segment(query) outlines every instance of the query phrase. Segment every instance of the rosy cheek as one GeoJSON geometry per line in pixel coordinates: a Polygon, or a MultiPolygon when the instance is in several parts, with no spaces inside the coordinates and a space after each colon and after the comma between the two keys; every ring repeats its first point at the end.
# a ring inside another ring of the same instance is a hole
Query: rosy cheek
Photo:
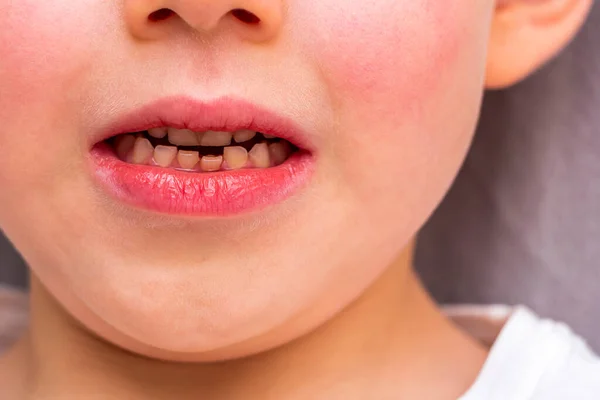
{"type": "MultiPolygon", "coordinates": [[[[15,2],[8,6],[10,18],[3,22],[4,26],[0,34],[0,54],[3,60],[3,67],[1,78],[1,82],[4,89],[18,85],[23,85],[23,89],[35,88],[43,76],[48,75],[47,70],[56,67],[56,58],[59,53],[70,50],[66,45],[64,38],[69,36],[67,31],[60,35],[59,27],[63,26],[60,19],[53,19],[52,8],[32,1],[15,2]]],[[[22,95],[27,95],[26,90],[22,95]]]]}
{"type": "Polygon", "coordinates": [[[92,48],[90,39],[98,36],[91,31],[94,24],[89,22],[101,17],[107,12],[100,9],[101,0],[92,0],[77,2],[70,0],[56,0],[49,2],[34,0],[22,0],[13,2],[4,0],[0,0],[0,3],[8,8],[0,33],[0,56],[2,60],[0,71],[0,84],[3,94],[0,98],[0,105],[9,102],[47,101],[49,97],[60,93],[64,96],[69,85],[73,83],[71,77],[77,76],[74,72],[88,67],[91,59],[90,52],[92,48]],[[47,96],[40,96],[40,92],[46,92],[47,96]]]}
{"type": "MultiPolygon", "coordinates": [[[[309,3],[299,14],[310,35],[303,38],[306,53],[314,56],[335,108],[337,128],[330,136],[335,135],[335,166],[338,178],[350,183],[346,186],[353,196],[366,204],[373,205],[373,194],[379,194],[377,211],[383,220],[393,210],[423,210],[434,205],[457,170],[469,142],[481,96],[487,37],[492,8],[488,0],[304,0],[309,3]]],[[[420,212],[405,216],[409,220],[420,212]]]]}
{"type": "Polygon", "coordinates": [[[339,102],[354,102],[358,99],[372,109],[375,104],[379,110],[407,115],[398,110],[418,111],[418,106],[434,94],[446,70],[456,57],[456,50],[462,40],[460,29],[467,17],[459,15],[457,1],[421,0],[346,0],[338,2],[340,7],[336,9],[330,2],[310,0],[311,18],[304,21],[317,28],[308,45],[312,53],[322,60],[323,73],[333,88],[332,92],[339,102]]]}
{"type": "MultiPolygon", "coordinates": [[[[95,59],[90,54],[94,48],[93,19],[102,17],[98,6],[104,0],[54,0],[49,2],[37,0],[0,1],[0,7],[7,7],[0,31],[0,115],[4,128],[0,135],[0,148],[9,149],[0,162],[0,182],[12,179],[12,171],[26,167],[31,171],[36,166],[50,167],[51,162],[60,163],[59,154],[69,154],[75,144],[66,140],[56,140],[69,133],[69,127],[77,116],[74,112],[81,108],[77,103],[82,94],[82,82],[90,76],[88,72],[95,59]]],[[[21,177],[20,183],[24,185],[28,183],[25,179],[35,179],[41,175],[32,173],[21,177]]]]}

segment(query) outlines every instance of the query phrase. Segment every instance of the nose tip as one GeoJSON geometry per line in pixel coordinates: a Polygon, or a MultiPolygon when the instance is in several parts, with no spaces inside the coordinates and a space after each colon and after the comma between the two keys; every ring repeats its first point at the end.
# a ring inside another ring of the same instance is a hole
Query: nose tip
{"type": "Polygon", "coordinates": [[[125,16],[128,29],[134,37],[147,40],[156,39],[170,34],[178,27],[185,26],[201,33],[209,34],[220,29],[228,28],[244,39],[255,41],[265,41],[275,37],[281,28],[283,17],[283,0],[125,0],[125,16]]]}

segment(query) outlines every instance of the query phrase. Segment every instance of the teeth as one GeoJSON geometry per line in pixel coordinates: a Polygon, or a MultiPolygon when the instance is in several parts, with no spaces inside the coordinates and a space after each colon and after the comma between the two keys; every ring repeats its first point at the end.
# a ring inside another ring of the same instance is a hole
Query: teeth
{"type": "Polygon", "coordinates": [[[154,150],[154,161],[160,166],[165,168],[171,165],[173,161],[177,155],[177,147],[173,146],[168,146],[158,145],[154,150]]]}
{"type": "Polygon", "coordinates": [[[258,143],[250,150],[249,155],[249,159],[253,166],[257,168],[266,168],[270,167],[270,157],[268,145],[265,143],[258,143]]]}
{"type": "Polygon", "coordinates": [[[232,135],[230,132],[212,131],[208,131],[202,134],[199,134],[199,145],[204,146],[216,147],[221,146],[230,146],[232,139],[232,135]]]}
{"type": "Polygon", "coordinates": [[[200,144],[196,133],[190,130],[184,129],[168,128],[168,138],[169,142],[175,145],[180,146],[196,146],[200,144]]]}
{"type": "Polygon", "coordinates": [[[232,169],[238,169],[242,168],[247,164],[248,158],[248,153],[246,149],[240,146],[232,146],[224,148],[224,158],[227,163],[228,167],[232,169]]]}
{"type": "Polygon", "coordinates": [[[177,155],[177,159],[179,164],[181,168],[186,169],[193,169],[200,160],[198,151],[192,151],[180,150],[177,155]]]}
{"type": "Polygon", "coordinates": [[[121,135],[115,138],[115,148],[117,156],[122,160],[126,161],[127,157],[130,153],[137,139],[132,135],[128,134],[129,135],[121,135]]]}
{"type": "Polygon", "coordinates": [[[223,156],[204,156],[200,162],[200,167],[202,171],[208,172],[212,172],[220,170],[223,162],[223,156]]]}
{"type": "Polygon", "coordinates": [[[235,132],[234,137],[235,142],[240,143],[250,140],[256,136],[256,132],[255,131],[247,130],[242,130],[235,132]]]}
{"type": "Polygon", "coordinates": [[[284,141],[269,144],[269,150],[271,159],[275,165],[279,165],[283,163],[287,159],[291,153],[291,148],[288,142],[284,141]]]}
{"type": "MultiPolygon", "coordinates": [[[[202,133],[197,133],[187,129],[165,128],[152,128],[147,131],[150,136],[156,138],[163,138],[168,135],[168,139],[174,146],[158,145],[155,149],[149,140],[141,135],[122,135],[115,138],[114,145],[117,156],[124,161],[136,164],[158,165],[164,168],[172,166],[177,168],[178,164],[182,169],[191,170],[198,169],[208,172],[218,171],[222,169],[238,170],[245,167],[266,168],[284,163],[293,151],[289,142],[283,140],[272,143],[263,142],[255,144],[249,152],[243,146],[230,146],[233,139],[238,143],[248,142],[256,137],[257,132],[248,130],[239,130],[234,133],[218,131],[209,131],[202,133]],[[191,146],[224,147],[222,156],[209,155],[202,157],[198,151],[178,150],[176,146],[191,146]],[[176,158],[178,163],[173,163],[176,158]]],[[[266,138],[275,138],[274,136],[262,134],[266,138]]]]}
{"type": "Polygon", "coordinates": [[[274,139],[276,136],[264,134],[262,135],[267,139],[274,139]]]}
{"type": "Polygon", "coordinates": [[[135,164],[148,164],[152,157],[154,152],[154,148],[148,139],[142,137],[138,137],[135,142],[131,159],[131,162],[135,164]]]}
{"type": "Polygon", "coordinates": [[[168,129],[165,127],[161,127],[163,128],[153,128],[148,130],[148,134],[153,137],[156,138],[161,139],[168,135],[167,134],[168,129]]]}

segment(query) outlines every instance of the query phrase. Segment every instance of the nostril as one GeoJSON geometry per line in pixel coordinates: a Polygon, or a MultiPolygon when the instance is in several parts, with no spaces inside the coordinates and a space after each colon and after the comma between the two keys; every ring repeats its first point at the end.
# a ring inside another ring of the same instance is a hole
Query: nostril
{"type": "Polygon", "coordinates": [[[171,17],[174,13],[172,10],[165,8],[152,12],[148,17],[149,21],[153,22],[157,22],[165,20],[171,17]]]}
{"type": "Polygon", "coordinates": [[[246,10],[242,9],[235,9],[231,11],[232,15],[239,20],[247,24],[253,24],[251,25],[259,24],[261,21],[259,17],[252,13],[246,10]]]}

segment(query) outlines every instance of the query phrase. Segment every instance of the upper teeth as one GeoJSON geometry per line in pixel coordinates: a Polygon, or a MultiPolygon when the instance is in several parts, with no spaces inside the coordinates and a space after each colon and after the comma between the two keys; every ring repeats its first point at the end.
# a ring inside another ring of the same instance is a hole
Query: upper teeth
{"type": "Polygon", "coordinates": [[[175,145],[184,146],[198,146],[199,144],[198,136],[195,132],[188,130],[182,129],[168,128],[168,138],[169,142],[175,145]]]}
{"type": "Polygon", "coordinates": [[[250,140],[255,137],[257,133],[253,131],[249,130],[242,130],[235,132],[233,136],[235,141],[235,142],[239,143],[244,142],[250,140]]]}
{"type": "Polygon", "coordinates": [[[256,136],[256,132],[248,130],[241,130],[231,133],[232,132],[217,131],[195,132],[187,129],[167,128],[154,128],[147,131],[149,135],[156,138],[163,138],[168,135],[168,140],[171,144],[179,146],[208,146],[212,147],[229,146],[234,138],[237,143],[244,142],[250,140],[256,136]]]}
{"type": "Polygon", "coordinates": [[[199,145],[204,146],[230,146],[232,139],[232,133],[228,132],[216,131],[208,131],[202,134],[197,134],[199,145]]]}

